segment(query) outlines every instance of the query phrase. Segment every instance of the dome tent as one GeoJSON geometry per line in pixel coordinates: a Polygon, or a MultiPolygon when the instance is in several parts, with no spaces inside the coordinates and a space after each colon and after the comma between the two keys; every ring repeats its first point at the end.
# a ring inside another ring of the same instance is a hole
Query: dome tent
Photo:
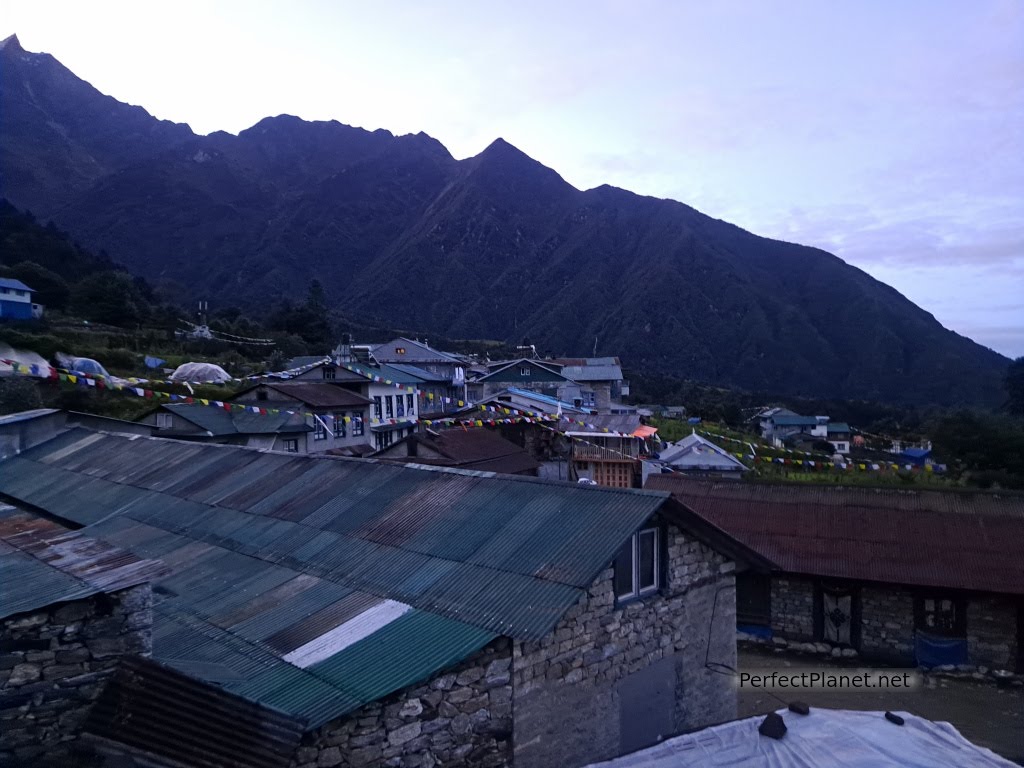
{"type": "Polygon", "coordinates": [[[177,367],[170,377],[171,381],[198,383],[221,383],[232,380],[232,376],[221,367],[215,364],[198,362],[188,362],[177,367]]]}

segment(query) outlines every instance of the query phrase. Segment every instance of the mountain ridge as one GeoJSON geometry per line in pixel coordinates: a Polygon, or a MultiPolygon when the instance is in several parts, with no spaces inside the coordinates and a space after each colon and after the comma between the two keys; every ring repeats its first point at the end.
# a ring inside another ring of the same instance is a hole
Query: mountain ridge
{"type": "Polygon", "coordinates": [[[525,337],[554,353],[618,353],[629,366],[713,383],[794,394],[949,404],[999,404],[1005,358],[945,328],[898,292],[823,250],[758,236],[677,201],[646,196],[606,185],[580,190],[500,137],[476,156],[457,161],[439,141],[423,133],[401,135],[285,115],[265,118],[236,135],[218,131],[205,136],[104,95],[50,57],[28,65],[20,45],[0,49],[0,109],[13,118],[0,123],[0,165],[12,203],[55,221],[93,249],[101,249],[148,279],[169,285],[183,298],[226,296],[251,308],[301,294],[314,276],[324,283],[340,314],[455,337],[484,337],[519,342],[525,337]]]}

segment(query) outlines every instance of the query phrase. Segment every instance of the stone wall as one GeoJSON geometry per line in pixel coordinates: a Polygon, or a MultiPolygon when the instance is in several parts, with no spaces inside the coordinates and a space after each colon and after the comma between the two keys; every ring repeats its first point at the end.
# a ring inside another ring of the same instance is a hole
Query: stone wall
{"type": "Polygon", "coordinates": [[[72,743],[76,739],[89,708],[122,656],[128,654],[149,655],[151,650],[152,600],[149,584],[54,605],[38,611],[11,616],[0,621],[0,765],[64,765],[72,743]]]}
{"type": "Polygon", "coordinates": [[[405,768],[431,768],[436,765],[453,766],[505,766],[511,763],[512,699],[511,674],[511,648],[508,639],[500,638],[468,660],[425,683],[408,688],[362,708],[346,718],[330,723],[306,736],[292,763],[293,768],[317,768],[371,766],[390,766],[405,768]]]}
{"type": "Polygon", "coordinates": [[[967,607],[966,624],[968,644],[968,659],[970,663],[1013,671],[1017,661],[1018,643],[1023,641],[1017,637],[1017,611],[1024,609],[1009,598],[991,597],[969,599],[967,607]]]}
{"type": "Polygon", "coordinates": [[[861,637],[860,650],[862,655],[885,660],[894,663],[914,663],[914,606],[913,593],[905,588],[895,587],[866,587],[861,588],[861,637]]]}
{"type": "Polygon", "coordinates": [[[795,577],[773,577],[771,585],[771,622],[773,633],[788,639],[814,640],[813,606],[814,588],[812,581],[795,577]]]}
{"type": "Polygon", "coordinates": [[[513,643],[514,747],[515,764],[535,768],[550,766],[569,768],[637,749],[676,733],[736,717],[736,692],[731,676],[710,671],[711,662],[736,667],[734,564],[668,525],[667,559],[662,592],[617,606],[613,593],[613,568],[603,570],[585,597],[564,616],[553,632],[540,641],[513,643]]]}

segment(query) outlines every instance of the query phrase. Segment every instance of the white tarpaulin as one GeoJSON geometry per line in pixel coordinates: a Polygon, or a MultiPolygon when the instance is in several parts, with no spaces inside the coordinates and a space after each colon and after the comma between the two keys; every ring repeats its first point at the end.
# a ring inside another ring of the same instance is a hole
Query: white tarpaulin
{"type": "Polygon", "coordinates": [[[170,379],[176,381],[196,383],[219,382],[231,381],[232,377],[221,367],[212,363],[190,362],[181,365],[172,373],[170,379]]]}
{"type": "Polygon", "coordinates": [[[888,722],[882,712],[862,712],[813,708],[806,716],[779,709],[788,730],[781,740],[777,740],[758,734],[758,727],[764,718],[760,716],[731,722],[667,740],[658,745],[591,767],[614,768],[819,768],[823,766],[851,768],[1016,768],[1015,764],[969,742],[950,723],[937,723],[902,712],[898,713],[906,722],[901,726],[888,722]]]}

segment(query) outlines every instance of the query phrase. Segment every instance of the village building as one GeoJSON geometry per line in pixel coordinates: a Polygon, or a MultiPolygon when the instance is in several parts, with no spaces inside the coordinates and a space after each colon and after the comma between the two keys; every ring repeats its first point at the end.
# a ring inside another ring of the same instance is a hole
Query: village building
{"type": "Polygon", "coordinates": [[[668,491],[691,511],[741,541],[778,566],[770,575],[743,575],[737,581],[737,613],[740,629],[751,637],[776,638],[795,644],[820,643],[888,663],[927,666],[969,664],[1024,673],[1024,567],[1020,558],[1024,541],[1024,496],[1010,494],[832,486],[799,486],[702,481],[675,475],[650,477],[646,487],[668,491]]]}
{"type": "Polygon", "coordinates": [[[850,453],[851,445],[851,429],[848,424],[840,422],[830,422],[829,416],[803,416],[784,408],[772,408],[757,415],[761,437],[782,448],[787,442],[812,443],[816,441],[828,442],[836,453],[844,455],[850,453]]]}
{"type": "Polygon", "coordinates": [[[560,373],[561,366],[549,362],[528,358],[486,363],[486,372],[475,377],[467,386],[468,398],[473,402],[480,402],[510,388],[531,391],[571,403],[577,407],[584,407],[582,391],[580,385],[560,373]]]}
{"type": "Polygon", "coordinates": [[[668,470],[689,476],[710,477],[725,479],[740,479],[748,469],[737,457],[695,432],[676,443],[662,449],[657,456],[658,461],[668,470]]]}
{"type": "MultiPolygon", "coordinates": [[[[296,437],[282,438],[283,450],[292,453],[322,453],[335,449],[368,446],[372,440],[371,423],[371,401],[366,395],[342,385],[334,379],[284,381],[266,380],[234,396],[231,403],[269,411],[278,411],[276,418],[281,418],[281,411],[298,413],[309,430],[296,437]]],[[[334,372],[336,377],[353,376],[362,392],[367,390],[366,378],[340,369],[334,372]]],[[[325,371],[315,371],[322,376],[325,371]]]]}
{"type": "MultiPolygon", "coordinates": [[[[126,654],[85,720],[69,718],[61,734],[69,749],[142,757],[154,764],[217,765],[228,762],[281,767],[472,765],[570,768],[648,746],[669,736],[736,717],[736,688],[718,669],[736,667],[733,583],[737,567],[769,565],[663,493],[588,487],[480,472],[311,456],[74,429],[61,432],[0,462],[4,495],[21,509],[0,512],[0,520],[24,528],[44,513],[47,524],[76,528],[43,534],[53,547],[69,536],[90,538],[167,569],[151,578],[152,604],[141,596],[126,608],[105,600],[103,630],[124,638],[72,657],[57,671],[28,670],[63,650],[64,625],[46,628],[44,655],[11,644],[22,630],[66,619],[57,608],[81,597],[76,585],[50,588],[7,618],[0,655],[13,674],[0,685],[0,709],[22,719],[51,692],[79,679],[92,660],[126,654]]],[[[0,749],[27,756],[41,742],[30,732],[0,732],[0,749]]],[[[45,709],[60,722],[66,705],[54,699],[45,709]]],[[[35,545],[30,555],[58,567],[35,545]]]]}
{"type": "Polygon", "coordinates": [[[618,357],[596,357],[592,358],[555,358],[552,362],[558,364],[562,375],[580,385],[581,391],[582,405],[604,413],[613,412],[616,407],[621,407],[621,400],[630,394],[629,382],[624,379],[620,362],[618,357]]]}
{"type": "Polygon", "coordinates": [[[306,452],[306,437],[313,429],[301,413],[279,410],[275,413],[262,414],[246,408],[217,408],[195,403],[165,403],[139,419],[139,423],[152,427],[152,433],[161,437],[228,444],[295,452],[306,452]]]}
{"type": "Polygon", "coordinates": [[[0,278],[0,320],[28,320],[40,318],[43,313],[43,306],[32,302],[33,289],[18,280],[10,278],[0,278]]]}
{"type": "Polygon", "coordinates": [[[581,416],[566,414],[559,421],[558,431],[570,439],[570,480],[589,481],[606,487],[623,488],[642,488],[647,474],[660,471],[660,467],[647,460],[655,453],[657,428],[642,424],[637,414],[588,414],[581,416]]]}
{"type": "Polygon", "coordinates": [[[127,655],[149,655],[152,642],[152,595],[150,582],[167,571],[161,563],[147,560],[7,504],[0,504],[0,577],[2,581],[0,605],[0,765],[74,765],[71,751],[105,686],[127,655]]]}
{"type": "Polygon", "coordinates": [[[425,342],[399,337],[386,343],[366,345],[373,362],[393,366],[406,373],[415,375],[426,374],[424,380],[427,385],[419,388],[427,395],[421,409],[423,413],[444,411],[451,401],[467,400],[466,385],[467,362],[456,355],[434,349],[425,342]]]}

